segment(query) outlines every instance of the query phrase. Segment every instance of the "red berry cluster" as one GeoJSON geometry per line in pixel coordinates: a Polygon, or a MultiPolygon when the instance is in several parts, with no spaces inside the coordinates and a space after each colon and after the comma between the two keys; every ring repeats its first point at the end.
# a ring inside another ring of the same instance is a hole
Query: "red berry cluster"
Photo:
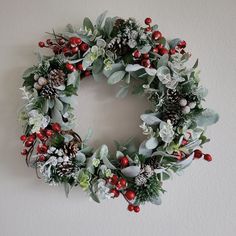
{"type": "Polygon", "coordinates": [[[118,191],[125,189],[127,186],[127,182],[124,178],[120,178],[116,175],[111,175],[113,176],[109,178],[108,181],[112,186],[113,184],[113,188],[110,191],[113,195],[114,198],[118,197],[120,194],[120,192],[118,191]]]}
{"type": "MultiPolygon", "coordinates": [[[[155,45],[152,50],[155,53],[161,55],[168,54],[172,55],[175,54],[177,50],[181,50],[180,51],[182,54],[185,53],[184,48],[186,47],[186,43],[185,41],[181,41],[175,48],[168,49],[164,47],[164,46],[160,41],[163,37],[162,33],[161,32],[157,30],[153,31],[151,26],[152,20],[149,16],[148,18],[147,17],[144,22],[147,26],[145,30],[147,32],[151,33],[152,40],[154,41],[155,45]]],[[[141,66],[142,65],[146,67],[150,67],[150,63],[149,62],[145,60],[146,61],[141,62],[141,66]]],[[[135,51],[133,55],[136,59],[140,57],[142,55],[135,51]]]]}
{"type": "MultiPolygon", "coordinates": [[[[82,56],[89,48],[89,45],[81,40],[79,37],[72,37],[68,39],[62,38],[64,37],[59,36],[54,40],[48,39],[47,38],[46,43],[42,41],[38,43],[39,47],[44,48],[48,48],[52,49],[55,54],[59,54],[62,53],[66,56],[72,56],[78,53],[79,51],[82,56]]],[[[85,77],[90,76],[90,71],[86,70],[83,69],[82,64],[83,63],[79,63],[76,65],[72,65],[74,64],[67,63],[66,65],[66,69],[70,72],[76,71],[77,70],[81,71],[82,75],[82,77],[85,77]]]]}
{"type": "Polygon", "coordinates": [[[20,138],[23,143],[25,148],[22,150],[21,154],[25,156],[27,156],[35,145],[36,141],[38,141],[40,142],[37,147],[37,154],[41,154],[38,159],[40,161],[45,161],[45,157],[44,154],[46,154],[48,149],[48,147],[46,143],[50,137],[51,138],[54,134],[55,133],[57,133],[61,131],[61,127],[60,124],[56,123],[53,123],[50,128],[45,129],[41,129],[40,132],[31,134],[29,136],[23,135],[20,138]]]}
{"type": "Polygon", "coordinates": [[[198,149],[197,148],[194,152],[194,157],[195,159],[199,159],[203,156],[205,160],[209,162],[212,161],[212,156],[210,154],[206,154],[202,153],[202,151],[198,149]]]}

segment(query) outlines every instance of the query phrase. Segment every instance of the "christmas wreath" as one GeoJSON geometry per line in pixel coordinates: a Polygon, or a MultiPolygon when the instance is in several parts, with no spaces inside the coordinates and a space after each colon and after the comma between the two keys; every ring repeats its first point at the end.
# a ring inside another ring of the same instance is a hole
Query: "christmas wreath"
{"type": "Polygon", "coordinates": [[[24,147],[21,153],[25,158],[27,165],[35,168],[38,177],[42,178],[49,184],[63,184],[67,195],[72,187],[79,186],[90,195],[97,203],[104,199],[115,198],[122,196],[128,203],[128,211],[140,212],[140,205],[149,202],[156,204],[161,204],[161,195],[164,191],[163,186],[163,181],[169,178],[174,173],[180,172],[194,160],[203,157],[207,162],[212,160],[211,154],[205,154],[198,148],[210,140],[205,135],[206,127],[218,121],[218,115],[210,109],[203,108],[202,104],[208,91],[199,84],[198,60],[192,67],[187,64],[191,54],[186,50],[186,42],[179,39],[167,40],[158,29],[158,25],[152,24],[152,18],[145,18],[145,26],[141,26],[135,19],[131,18],[126,20],[118,17],[106,17],[105,12],[99,16],[94,24],[86,17],[81,28],[76,28],[68,24],[64,33],[59,34],[52,32],[46,42],[39,42],[39,47],[52,50],[52,54],[45,56],[38,53],[39,60],[38,64],[26,70],[23,75],[23,87],[21,88],[25,104],[18,115],[25,133],[20,137],[24,147]],[[76,119],[73,111],[72,100],[80,85],[80,81],[90,76],[97,80],[106,78],[109,85],[120,83],[121,88],[116,96],[124,97],[130,89],[134,94],[143,95],[151,102],[151,108],[141,115],[142,123],[140,127],[146,137],[137,148],[130,139],[125,143],[116,142],[117,150],[115,154],[110,154],[105,144],[95,150],[88,145],[88,136],[83,139],[72,129],[76,119]]]}

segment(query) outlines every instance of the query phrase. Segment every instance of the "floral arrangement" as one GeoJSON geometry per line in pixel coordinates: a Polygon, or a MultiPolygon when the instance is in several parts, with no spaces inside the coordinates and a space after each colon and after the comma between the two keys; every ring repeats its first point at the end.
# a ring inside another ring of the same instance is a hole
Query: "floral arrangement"
{"type": "Polygon", "coordinates": [[[24,147],[21,153],[25,158],[27,165],[35,168],[38,177],[42,178],[49,184],[63,184],[67,196],[72,187],[78,186],[88,193],[92,199],[98,202],[105,199],[123,197],[127,202],[129,211],[139,212],[141,204],[149,202],[157,205],[161,203],[161,196],[165,191],[163,187],[163,181],[169,178],[174,173],[178,173],[191,164],[193,160],[202,158],[210,162],[213,157],[209,154],[205,154],[198,148],[210,140],[205,135],[206,127],[217,122],[218,116],[214,111],[204,108],[202,104],[208,91],[199,84],[198,60],[193,66],[189,66],[188,61],[191,55],[186,49],[186,42],[180,39],[167,40],[150,18],[145,18],[145,26],[141,26],[135,19],[131,18],[125,20],[118,17],[106,17],[104,13],[99,16],[94,25],[89,18],[84,18],[83,27],[78,29],[68,24],[64,33],[57,34],[53,32],[45,42],[39,42],[39,47],[52,50],[52,55],[46,57],[38,53],[39,63],[24,72],[22,92],[25,103],[19,114],[19,118],[24,130],[21,139],[24,147]],[[130,91],[135,94],[144,96],[151,102],[151,108],[141,116],[142,123],[140,126],[145,136],[144,140],[137,148],[131,140],[123,144],[116,142],[117,150],[115,154],[110,153],[105,144],[95,150],[88,145],[89,136],[82,139],[73,129],[76,120],[73,110],[72,101],[79,88],[81,80],[91,75],[96,80],[107,78],[109,86],[120,82],[121,88],[116,96],[124,97],[130,91]]]}

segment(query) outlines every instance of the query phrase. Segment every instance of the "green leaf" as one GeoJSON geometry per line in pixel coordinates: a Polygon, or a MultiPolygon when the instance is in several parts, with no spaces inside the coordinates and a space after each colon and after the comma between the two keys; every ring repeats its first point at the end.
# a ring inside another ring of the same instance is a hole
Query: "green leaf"
{"type": "Polygon", "coordinates": [[[163,54],[165,55],[161,56],[159,60],[158,59],[157,68],[158,68],[162,66],[166,66],[168,62],[169,56],[167,54],[163,54]]]}
{"type": "Polygon", "coordinates": [[[61,101],[57,98],[55,98],[55,107],[58,111],[62,111],[63,109],[63,105],[61,101]]]}
{"type": "Polygon", "coordinates": [[[85,17],[83,23],[83,27],[87,29],[92,31],[93,32],[94,31],[94,27],[91,21],[88,17],[85,17]]]}
{"type": "Polygon", "coordinates": [[[219,119],[219,115],[214,111],[210,109],[207,109],[203,111],[200,115],[196,117],[196,122],[198,126],[203,127],[209,126],[215,124],[219,119]]]}
{"type": "Polygon", "coordinates": [[[107,17],[109,18],[106,18],[104,27],[104,31],[107,36],[108,37],[109,37],[113,29],[113,21],[111,17],[107,17]]]}
{"type": "Polygon", "coordinates": [[[122,174],[123,174],[128,177],[132,177],[132,178],[137,176],[140,172],[140,167],[138,166],[131,166],[124,168],[121,170],[122,174]]]}
{"type": "Polygon", "coordinates": [[[116,97],[125,98],[123,97],[127,96],[129,90],[129,86],[128,85],[123,87],[117,92],[116,97]]]}
{"type": "Polygon", "coordinates": [[[106,16],[107,12],[106,10],[105,13],[104,11],[101,15],[100,14],[96,20],[96,27],[99,29],[103,28],[102,27],[102,25],[106,16]]]}
{"type": "Polygon", "coordinates": [[[181,39],[177,38],[175,39],[174,39],[169,42],[170,48],[175,48],[181,41],[181,39]]]}
{"type": "Polygon", "coordinates": [[[31,67],[26,70],[24,72],[22,76],[24,78],[28,77],[36,71],[36,67],[31,67]]]}
{"type": "Polygon", "coordinates": [[[71,84],[68,86],[67,85],[64,91],[65,95],[68,96],[77,95],[76,91],[77,93],[77,88],[75,87],[71,84]]]}
{"type": "Polygon", "coordinates": [[[107,83],[108,81],[108,84],[112,85],[117,83],[123,79],[126,73],[125,71],[118,71],[116,72],[115,72],[109,77],[107,83]]]}
{"type": "Polygon", "coordinates": [[[97,74],[101,72],[102,72],[103,68],[103,61],[102,57],[97,58],[93,63],[92,70],[93,75],[94,74],[97,74]]]}
{"type": "Polygon", "coordinates": [[[59,134],[55,134],[52,138],[51,141],[51,145],[58,148],[62,146],[64,142],[64,137],[63,136],[59,134]]]}
{"type": "Polygon", "coordinates": [[[109,70],[103,70],[103,73],[107,78],[111,76],[114,72],[119,71],[124,69],[124,67],[122,63],[116,63],[114,64],[113,64],[111,69],[109,70]]]}

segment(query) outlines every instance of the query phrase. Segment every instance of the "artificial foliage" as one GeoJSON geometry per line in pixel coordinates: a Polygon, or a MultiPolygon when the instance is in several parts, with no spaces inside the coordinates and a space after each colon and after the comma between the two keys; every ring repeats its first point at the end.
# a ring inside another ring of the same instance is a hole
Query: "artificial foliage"
{"type": "Polygon", "coordinates": [[[36,169],[37,176],[52,185],[63,184],[67,195],[72,187],[78,186],[88,193],[92,199],[98,202],[105,199],[121,197],[127,201],[129,211],[140,212],[140,205],[149,202],[157,205],[161,203],[161,195],[165,192],[163,182],[171,177],[173,173],[178,173],[191,164],[193,160],[202,158],[208,161],[212,161],[212,155],[203,153],[199,148],[210,139],[205,136],[206,127],[218,121],[218,115],[212,110],[202,106],[208,91],[200,84],[198,61],[191,66],[189,60],[191,54],[187,51],[185,40],[177,39],[169,40],[164,37],[156,24],[152,24],[152,18],[146,18],[144,27],[132,18],[126,20],[119,17],[107,17],[104,12],[93,24],[88,17],[84,18],[83,27],[78,28],[68,25],[63,33],[50,32],[48,40],[39,42],[40,50],[49,49],[52,53],[48,56],[38,54],[39,63],[24,71],[22,92],[25,103],[19,114],[19,118],[24,130],[21,138],[24,147],[21,154],[25,157],[27,165],[36,169]],[[72,104],[73,98],[77,93],[82,79],[92,79],[97,80],[106,79],[109,85],[120,83],[121,87],[116,96],[125,97],[129,91],[150,101],[150,106],[145,113],[141,115],[140,127],[144,135],[144,139],[137,148],[130,138],[125,144],[116,142],[117,152],[111,154],[105,144],[95,150],[88,145],[89,136],[81,138],[74,129],[76,119],[72,104]]]}

